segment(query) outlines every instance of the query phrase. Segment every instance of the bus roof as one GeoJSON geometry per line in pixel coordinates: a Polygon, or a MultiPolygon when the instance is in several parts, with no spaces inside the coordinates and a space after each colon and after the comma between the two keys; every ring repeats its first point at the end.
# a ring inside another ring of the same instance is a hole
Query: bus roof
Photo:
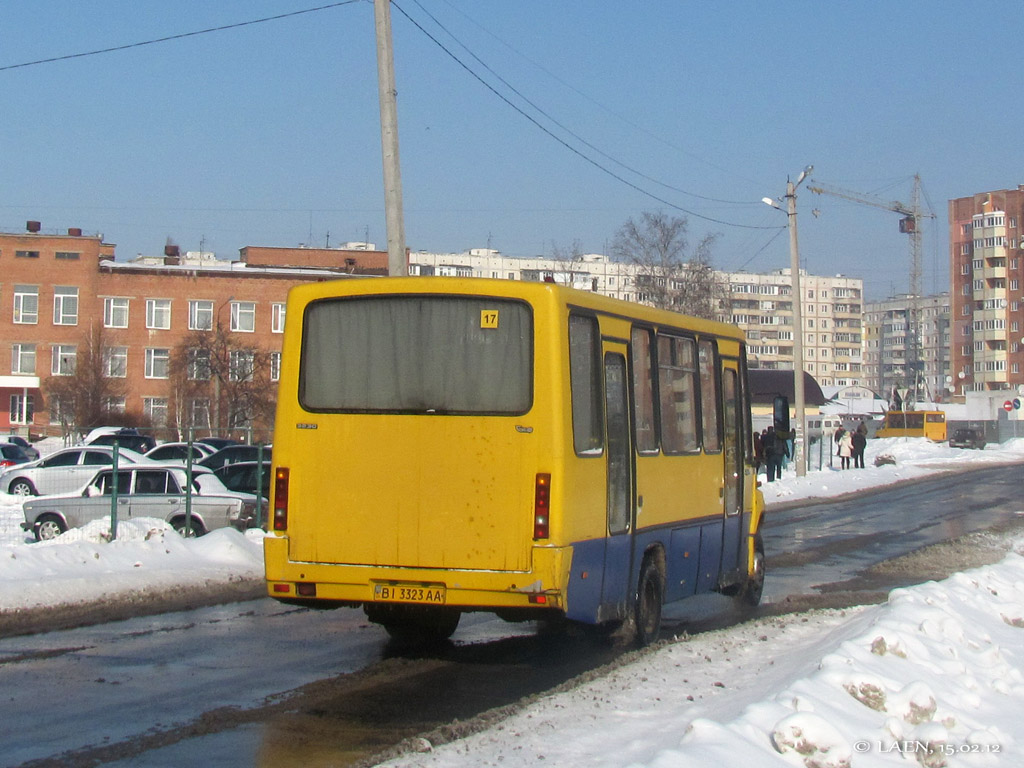
{"type": "Polygon", "coordinates": [[[567,306],[588,309],[600,313],[631,318],[657,325],[680,327],[706,334],[744,340],[744,332],[736,326],[613,298],[552,283],[479,278],[419,276],[413,277],[391,277],[361,280],[334,280],[300,285],[292,288],[288,295],[304,301],[341,296],[443,294],[483,295],[539,301],[544,296],[567,306]]]}

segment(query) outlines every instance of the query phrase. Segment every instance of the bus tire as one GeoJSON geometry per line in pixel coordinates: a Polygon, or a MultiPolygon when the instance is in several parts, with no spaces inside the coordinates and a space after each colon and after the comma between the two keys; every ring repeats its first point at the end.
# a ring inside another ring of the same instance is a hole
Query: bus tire
{"type": "Polygon", "coordinates": [[[748,578],[736,597],[737,602],[743,607],[752,608],[758,606],[762,598],[765,576],[765,558],[763,541],[759,530],[754,537],[754,560],[753,571],[748,578]]]}
{"type": "Polygon", "coordinates": [[[647,558],[644,563],[638,584],[637,596],[635,610],[635,642],[637,646],[644,647],[657,640],[660,630],[664,592],[664,585],[660,570],[652,558],[647,558]]]}
{"type": "Polygon", "coordinates": [[[389,605],[387,606],[367,606],[365,612],[370,621],[381,625],[393,639],[409,643],[433,643],[448,640],[457,629],[462,613],[454,609],[438,608],[421,609],[417,606],[389,605]]]}

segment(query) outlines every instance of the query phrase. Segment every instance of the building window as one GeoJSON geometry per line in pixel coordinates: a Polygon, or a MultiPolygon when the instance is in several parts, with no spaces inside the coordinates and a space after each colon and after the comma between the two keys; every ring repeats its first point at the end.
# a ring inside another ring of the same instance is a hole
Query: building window
{"type": "Polygon", "coordinates": [[[190,300],[189,305],[189,330],[211,330],[213,326],[214,302],[211,300],[190,300]]]}
{"type": "Polygon", "coordinates": [[[234,350],[230,352],[229,373],[229,379],[232,381],[251,381],[253,377],[255,361],[255,357],[254,353],[244,350],[234,350]]]}
{"type": "Polygon", "coordinates": [[[162,426],[166,425],[167,421],[168,402],[166,398],[148,397],[143,398],[144,414],[153,426],[162,426]]]}
{"type": "Polygon", "coordinates": [[[286,304],[281,303],[274,303],[272,306],[272,333],[283,333],[284,329],[286,304]]]}
{"type": "Polygon", "coordinates": [[[16,343],[12,345],[12,357],[11,370],[12,374],[29,375],[35,375],[36,369],[36,345],[32,344],[26,344],[16,343]]]}
{"type": "Polygon", "coordinates": [[[48,399],[47,407],[50,424],[63,424],[65,425],[74,423],[74,415],[71,402],[63,400],[57,395],[51,395],[48,399]]]}
{"type": "Polygon", "coordinates": [[[34,395],[29,395],[14,394],[10,396],[10,404],[9,421],[11,425],[19,424],[24,425],[32,424],[34,417],[34,395]]]}
{"type": "Polygon", "coordinates": [[[211,424],[210,415],[210,400],[207,398],[196,398],[191,401],[191,426],[197,428],[209,428],[211,424]]]}
{"type": "Polygon", "coordinates": [[[38,320],[38,287],[27,285],[14,285],[14,310],[13,323],[18,324],[36,324],[38,320]]]}
{"type": "Polygon", "coordinates": [[[109,413],[124,413],[126,409],[126,399],[122,396],[109,396],[104,398],[103,405],[105,410],[109,413]]]}
{"type": "Polygon", "coordinates": [[[74,252],[58,251],[54,253],[57,260],[80,260],[80,252],[74,252]]]}
{"type": "Polygon", "coordinates": [[[279,381],[281,369],[281,352],[270,352],[270,377],[271,381],[279,381]]]}
{"type": "Polygon", "coordinates": [[[24,250],[16,250],[15,253],[16,258],[40,258],[40,251],[24,250]]]}
{"type": "Polygon", "coordinates": [[[127,362],[128,348],[124,346],[105,347],[103,352],[104,368],[104,376],[112,378],[125,378],[127,375],[127,362]]]}
{"type": "Polygon", "coordinates": [[[147,299],[146,308],[146,327],[149,329],[170,329],[171,325],[171,299],[147,299]]]}
{"type": "Polygon", "coordinates": [[[237,301],[231,303],[231,331],[244,332],[255,332],[255,302],[245,302],[237,301]]]}
{"type": "Polygon", "coordinates": [[[57,376],[69,376],[75,374],[77,351],[75,345],[54,345],[52,348],[52,357],[51,374],[57,376]]]}
{"type": "Polygon", "coordinates": [[[109,297],[104,299],[104,327],[111,328],[127,328],[129,315],[129,298],[119,298],[109,297]]]}
{"type": "Polygon", "coordinates": [[[169,359],[170,357],[169,350],[165,348],[147,348],[145,351],[145,377],[152,379],[164,379],[168,378],[169,359]]]}
{"type": "Polygon", "coordinates": [[[187,373],[189,380],[198,381],[210,380],[211,376],[210,351],[206,349],[196,348],[190,348],[188,351],[188,371],[187,373]]]}
{"type": "Polygon", "coordinates": [[[70,286],[54,286],[53,325],[77,325],[78,313],[78,288],[70,286]]]}

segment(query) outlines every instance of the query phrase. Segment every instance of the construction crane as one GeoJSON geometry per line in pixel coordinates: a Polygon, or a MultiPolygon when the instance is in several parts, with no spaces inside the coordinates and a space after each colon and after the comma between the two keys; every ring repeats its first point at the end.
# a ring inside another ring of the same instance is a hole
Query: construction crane
{"type": "MultiPolygon", "coordinates": [[[[904,372],[904,385],[914,396],[908,400],[917,400],[919,380],[920,352],[920,316],[919,302],[922,292],[922,218],[936,218],[935,213],[923,212],[920,205],[921,189],[920,175],[915,174],[911,201],[910,205],[897,201],[888,201],[869,195],[833,187],[813,182],[807,187],[812,193],[829,195],[861,204],[879,208],[900,214],[899,231],[910,236],[910,262],[909,279],[910,309],[907,326],[907,357],[904,372]]],[[[880,379],[884,369],[880,366],[880,379]]]]}

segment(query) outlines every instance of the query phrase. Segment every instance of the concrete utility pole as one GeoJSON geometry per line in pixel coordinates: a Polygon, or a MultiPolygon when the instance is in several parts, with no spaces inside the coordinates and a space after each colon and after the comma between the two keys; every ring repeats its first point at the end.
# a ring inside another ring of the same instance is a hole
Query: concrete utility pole
{"type": "Polygon", "coordinates": [[[789,237],[790,245],[794,332],[794,389],[795,411],[794,442],[794,459],[797,477],[803,477],[806,473],[803,442],[805,435],[805,401],[802,310],[802,302],[796,212],[796,187],[806,176],[808,171],[804,171],[796,184],[787,180],[787,190],[786,194],[789,237]]]}
{"type": "MultiPolygon", "coordinates": [[[[806,464],[804,440],[806,431],[803,344],[802,303],[796,212],[796,189],[813,170],[813,166],[807,166],[801,173],[795,183],[787,179],[786,199],[787,205],[786,209],[790,244],[792,308],[794,329],[793,334],[795,424],[791,424],[794,440],[794,459],[797,477],[806,476],[806,464]]],[[[775,208],[782,210],[771,198],[766,197],[761,201],[775,208]]]]}
{"type": "Polygon", "coordinates": [[[390,13],[390,0],[374,0],[375,24],[376,31],[383,173],[384,179],[389,276],[406,276],[407,268],[398,139],[397,116],[397,93],[395,84],[390,13]]]}

